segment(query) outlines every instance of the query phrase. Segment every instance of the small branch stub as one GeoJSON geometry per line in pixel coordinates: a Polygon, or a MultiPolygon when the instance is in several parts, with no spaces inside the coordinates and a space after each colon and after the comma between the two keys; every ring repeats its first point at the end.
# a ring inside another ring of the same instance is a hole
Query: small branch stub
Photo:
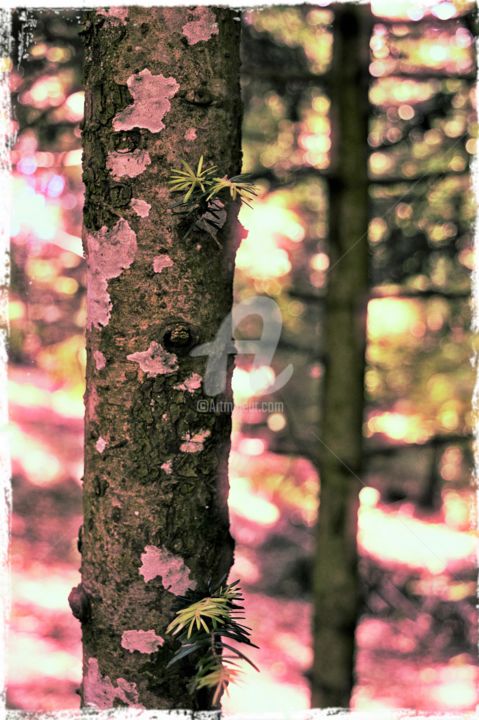
{"type": "Polygon", "coordinates": [[[73,616],[81,622],[83,623],[89,619],[91,611],[91,606],[90,599],[81,583],[70,591],[68,598],[68,602],[70,606],[73,616]]]}

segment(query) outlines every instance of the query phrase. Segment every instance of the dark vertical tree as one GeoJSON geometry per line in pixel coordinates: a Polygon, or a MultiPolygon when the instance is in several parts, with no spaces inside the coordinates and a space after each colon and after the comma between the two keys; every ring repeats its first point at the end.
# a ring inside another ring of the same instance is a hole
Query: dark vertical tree
{"type": "Polygon", "coordinates": [[[331,97],[332,151],[329,200],[329,240],[330,268],[326,298],[324,339],[326,364],[322,405],[322,427],[319,451],[320,483],[320,501],[313,575],[314,593],[314,661],[312,677],[312,707],[348,706],[353,683],[355,635],[360,601],[356,543],[358,500],[361,473],[364,394],[363,387],[366,332],[366,311],[369,280],[368,263],[368,67],[370,20],[365,8],[350,4],[335,6],[333,56],[330,78],[331,97]]]}
{"type": "MultiPolygon", "coordinates": [[[[83,132],[85,199],[83,240],[88,267],[87,374],[85,434],[84,524],[78,540],[82,555],[82,583],[69,594],[72,610],[82,623],[84,656],[82,705],[101,708],[123,705],[148,708],[207,707],[210,700],[193,699],[187,688],[193,670],[187,661],[166,669],[178,644],[164,633],[173,616],[176,598],[189,592],[206,590],[208,581],[217,582],[229,571],[233,556],[227,509],[227,461],[230,443],[230,416],[198,411],[206,360],[189,356],[193,346],[212,340],[231,307],[235,244],[234,235],[236,203],[229,204],[214,230],[200,217],[180,217],[171,207],[175,200],[168,188],[169,174],[185,160],[195,169],[200,159],[217,166],[218,177],[240,172],[239,21],[229,9],[116,7],[91,13],[84,31],[86,58],[86,106],[83,132]]],[[[220,399],[230,401],[229,379],[220,399]]]]}

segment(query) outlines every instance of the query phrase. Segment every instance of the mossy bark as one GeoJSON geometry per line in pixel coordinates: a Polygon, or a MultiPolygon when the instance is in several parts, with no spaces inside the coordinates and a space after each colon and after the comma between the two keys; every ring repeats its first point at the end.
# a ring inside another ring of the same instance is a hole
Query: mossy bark
{"type": "Polygon", "coordinates": [[[325,334],[326,364],[322,408],[322,431],[319,445],[320,501],[313,574],[314,596],[314,661],[312,677],[312,707],[348,706],[354,678],[354,639],[360,603],[356,542],[358,501],[361,472],[364,393],[363,388],[368,284],[368,102],[369,20],[366,9],[356,5],[345,4],[335,6],[333,58],[331,72],[331,107],[333,140],[329,211],[329,235],[330,263],[325,314],[325,334]]]}
{"type": "MultiPolygon", "coordinates": [[[[227,463],[230,444],[230,415],[199,412],[198,403],[204,396],[201,383],[205,370],[205,357],[190,357],[192,347],[212,340],[232,305],[237,205],[228,205],[226,220],[216,239],[196,225],[192,231],[171,212],[172,197],[167,187],[168,174],[184,160],[195,166],[203,153],[206,164],[217,164],[219,176],[237,174],[241,165],[240,135],[239,28],[237,13],[228,9],[131,7],[92,11],[84,31],[86,55],[86,102],[83,135],[83,161],[85,189],[84,242],[88,265],[87,377],[85,435],[84,522],[80,538],[82,584],[69,596],[74,614],[82,621],[84,660],[82,705],[103,708],[121,705],[150,708],[202,708],[209,700],[193,698],[187,688],[192,669],[189,665],[165,669],[177,645],[164,633],[173,616],[176,596],[220,579],[231,567],[233,555],[227,508],[227,463]]],[[[216,399],[230,401],[230,369],[224,394],[216,399]]]]}

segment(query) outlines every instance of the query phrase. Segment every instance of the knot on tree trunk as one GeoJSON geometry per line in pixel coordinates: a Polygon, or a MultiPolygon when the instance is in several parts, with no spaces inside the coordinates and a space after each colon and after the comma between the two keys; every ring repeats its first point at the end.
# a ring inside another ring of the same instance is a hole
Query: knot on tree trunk
{"type": "Polygon", "coordinates": [[[180,354],[186,354],[193,346],[197,341],[197,334],[193,328],[186,323],[180,321],[170,324],[164,331],[162,339],[162,343],[166,350],[180,354]]]}
{"type": "Polygon", "coordinates": [[[91,607],[90,599],[82,584],[80,583],[70,591],[68,598],[68,602],[70,606],[73,616],[81,622],[85,622],[90,617],[91,607]]]}

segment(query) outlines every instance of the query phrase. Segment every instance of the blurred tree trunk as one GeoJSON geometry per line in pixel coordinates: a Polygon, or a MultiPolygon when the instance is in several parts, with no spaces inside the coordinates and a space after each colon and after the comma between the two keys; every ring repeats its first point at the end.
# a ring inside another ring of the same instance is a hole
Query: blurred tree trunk
{"type": "MultiPolygon", "coordinates": [[[[86,191],[83,240],[88,266],[87,374],[85,434],[84,525],[78,540],[82,555],[82,583],[69,594],[72,611],[82,622],[83,660],[82,706],[107,707],[186,708],[208,706],[209,700],[194,702],[186,688],[193,669],[186,664],[165,670],[177,644],[165,636],[175,598],[191,589],[204,590],[209,580],[218,581],[231,567],[233,551],[227,508],[227,461],[230,444],[230,415],[198,412],[206,360],[189,356],[192,346],[212,340],[231,307],[234,264],[236,203],[232,204],[216,239],[196,225],[186,238],[186,228],[169,209],[173,199],[166,184],[171,170],[185,160],[195,167],[202,153],[206,164],[216,163],[220,175],[240,172],[239,21],[229,9],[116,7],[91,13],[84,31],[86,54],[86,97],[83,162],[86,191]]],[[[217,399],[230,401],[229,378],[224,394],[217,399]]]]}
{"type": "Polygon", "coordinates": [[[360,600],[357,564],[357,517],[362,455],[363,390],[368,282],[368,75],[370,22],[366,9],[354,4],[336,5],[333,32],[334,42],[331,75],[332,158],[329,207],[330,267],[325,316],[325,339],[326,361],[322,409],[322,430],[319,451],[320,501],[313,575],[314,599],[314,663],[312,677],[312,707],[348,706],[353,685],[355,636],[360,600]]]}

